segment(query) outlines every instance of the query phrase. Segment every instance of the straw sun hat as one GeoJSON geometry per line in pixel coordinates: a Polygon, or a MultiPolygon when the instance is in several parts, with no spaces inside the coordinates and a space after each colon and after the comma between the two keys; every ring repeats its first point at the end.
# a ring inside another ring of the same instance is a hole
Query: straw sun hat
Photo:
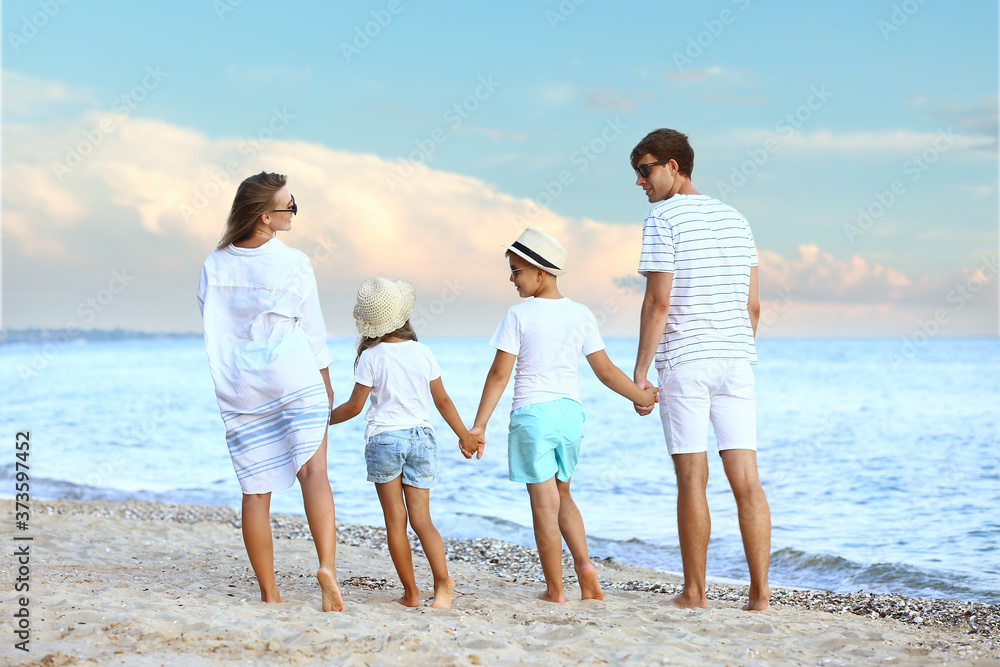
{"type": "Polygon", "coordinates": [[[401,280],[391,280],[379,277],[373,277],[366,280],[359,288],[355,307],[353,312],[359,334],[367,338],[376,338],[397,330],[405,324],[414,305],[415,295],[414,287],[408,282],[401,280]]]}
{"type": "Polygon", "coordinates": [[[562,246],[557,239],[534,228],[526,228],[514,243],[506,248],[534,265],[557,277],[565,274],[564,266],[567,258],[567,252],[562,246]]]}

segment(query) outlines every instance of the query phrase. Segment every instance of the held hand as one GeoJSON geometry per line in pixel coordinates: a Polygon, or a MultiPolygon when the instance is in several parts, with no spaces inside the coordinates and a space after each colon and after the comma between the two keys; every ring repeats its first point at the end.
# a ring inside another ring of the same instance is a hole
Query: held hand
{"type": "Polygon", "coordinates": [[[484,429],[481,427],[474,427],[469,430],[469,436],[468,444],[460,444],[463,454],[468,459],[475,453],[477,459],[481,459],[484,451],[485,441],[484,429]]]}
{"type": "Polygon", "coordinates": [[[645,378],[641,378],[636,381],[636,385],[647,394],[649,401],[647,405],[634,404],[635,411],[641,416],[648,416],[652,411],[654,406],[659,400],[658,394],[659,389],[653,385],[645,378]]]}

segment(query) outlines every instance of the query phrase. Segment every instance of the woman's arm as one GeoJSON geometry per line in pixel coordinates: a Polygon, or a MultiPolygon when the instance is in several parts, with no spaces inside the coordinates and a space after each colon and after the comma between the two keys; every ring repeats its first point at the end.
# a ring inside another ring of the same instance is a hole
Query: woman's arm
{"type": "Polygon", "coordinates": [[[350,419],[358,415],[364,407],[371,391],[371,387],[356,383],[350,398],[344,403],[332,410],[329,422],[331,425],[340,423],[350,419]]]}
{"type": "Polygon", "coordinates": [[[324,368],[319,370],[324,381],[328,396],[329,407],[332,409],[334,401],[334,393],[331,382],[329,372],[329,368],[324,368]]]}
{"type": "Polygon", "coordinates": [[[604,385],[633,402],[636,406],[650,407],[656,402],[659,389],[655,387],[641,388],[626,376],[623,371],[612,362],[604,350],[600,350],[585,357],[598,378],[604,385]]]}
{"type": "Polygon", "coordinates": [[[452,400],[444,389],[442,378],[438,378],[430,382],[431,394],[437,409],[446,422],[459,438],[460,449],[466,458],[470,458],[475,453],[478,459],[482,457],[484,443],[480,442],[476,436],[470,434],[463,423],[452,400]]]}

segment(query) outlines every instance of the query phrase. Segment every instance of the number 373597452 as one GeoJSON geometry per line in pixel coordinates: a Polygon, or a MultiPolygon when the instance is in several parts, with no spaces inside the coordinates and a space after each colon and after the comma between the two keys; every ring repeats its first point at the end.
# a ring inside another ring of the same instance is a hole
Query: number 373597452
{"type": "Polygon", "coordinates": [[[17,492],[16,501],[25,501],[29,500],[28,492],[30,488],[29,483],[30,478],[28,460],[30,452],[30,432],[18,432],[16,435],[15,471],[16,489],[17,492]]]}

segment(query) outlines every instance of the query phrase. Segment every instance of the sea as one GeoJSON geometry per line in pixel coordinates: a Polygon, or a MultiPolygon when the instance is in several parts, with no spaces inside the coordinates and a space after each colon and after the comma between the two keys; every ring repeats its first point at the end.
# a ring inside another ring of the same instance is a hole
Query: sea
{"type": "MultiPolygon", "coordinates": [[[[869,591],[1000,604],[1000,339],[910,339],[865,340],[759,339],[756,374],[760,474],[772,512],[771,584],[846,592],[869,591]]],[[[240,489],[231,465],[201,337],[161,339],[0,343],[0,397],[7,461],[0,461],[0,496],[14,496],[16,431],[30,431],[30,494],[36,499],[147,500],[240,507],[240,489]]],[[[603,386],[582,360],[579,380],[586,416],[584,448],[573,479],[574,496],[583,514],[593,556],[674,572],[681,571],[675,512],[676,486],[657,414],[639,418],[628,401],[603,386]]],[[[526,487],[507,480],[506,431],[512,388],[508,388],[489,426],[484,458],[470,461],[460,455],[456,439],[439,415],[432,415],[441,454],[436,484],[431,493],[431,515],[444,536],[461,538],[498,537],[527,546],[534,545],[526,487]]],[[[330,429],[328,462],[339,522],[381,525],[381,512],[373,485],[366,481],[362,416],[330,429]]],[[[744,581],[748,578],[735,505],[712,440],[708,491],[712,522],[707,574],[716,581],[744,581]]],[[[444,385],[465,421],[471,424],[493,352],[485,339],[427,339],[441,366],[444,385]]],[[[336,359],[330,371],[338,403],[352,390],[353,339],[331,339],[328,344],[336,359]]],[[[608,355],[630,375],[636,340],[609,339],[608,355]]],[[[301,496],[296,487],[272,495],[272,511],[303,515],[301,496]]]]}

